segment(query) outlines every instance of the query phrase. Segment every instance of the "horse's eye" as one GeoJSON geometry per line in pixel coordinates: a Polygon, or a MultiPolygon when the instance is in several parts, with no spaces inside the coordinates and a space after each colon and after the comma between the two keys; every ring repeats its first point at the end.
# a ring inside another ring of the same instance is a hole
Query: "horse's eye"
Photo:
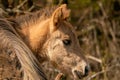
{"type": "Polygon", "coordinates": [[[70,45],[71,44],[71,40],[67,39],[66,39],[64,40],[63,41],[64,45],[70,45]]]}

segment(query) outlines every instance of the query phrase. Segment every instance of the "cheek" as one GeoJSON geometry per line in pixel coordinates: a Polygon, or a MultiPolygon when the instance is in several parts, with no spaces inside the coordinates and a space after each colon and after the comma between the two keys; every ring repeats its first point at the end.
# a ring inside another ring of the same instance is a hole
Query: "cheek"
{"type": "Polygon", "coordinates": [[[61,62],[62,58],[66,55],[66,51],[64,47],[59,43],[60,44],[53,44],[51,47],[48,51],[48,53],[50,60],[54,61],[61,62]]]}
{"type": "Polygon", "coordinates": [[[51,60],[57,63],[58,64],[62,64],[60,63],[64,61],[63,60],[66,55],[65,55],[66,53],[64,52],[66,51],[62,49],[61,51],[61,48],[57,49],[56,49],[53,51],[54,52],[50,54],[50,60],[51,60]]]}
{"type": "Polygon", "coordinates": [[[52,61],[60,67],[64,68],[63,67],[65,68],[66,67],[70,66],[69,65],[65,63],[70,62],[68,61],[66,62],[65,58],[67,57],[67,54],[65,50],[61,48],[56,49],[58,48],[56,48],[52,54],[51,55],[50,61],[51,60],[52,61]]]}
{"type": "Polygon", "coordinates": [[[62,64],[68,66],[66,67],[71,67],[71,68],[75,66],[76,64],[75,58],[74,58],[70,56],[65,56],[64,55],[62,64]]]}
{"type": "Polygon", "coordinates": [[[71,53],[69,53],[69,55],[63,57],[63,62],[62,63],[63,65],[67,65],[67,67],[69,67],[74,68],[76,65],[77,67],[77,65],[80,61],[80,57],[75,54],[71,53]]]}
{"type": "Polygon", "coordinates": [[[65,54],[66,56],[66,50],[64,46],[62,41],[61,40],[57,40],[55,41],[51,44],[49,45],[51,46],[48,51],[50,56],[55,57],[59,56],[60,57],[64,56],[65,54]]]}

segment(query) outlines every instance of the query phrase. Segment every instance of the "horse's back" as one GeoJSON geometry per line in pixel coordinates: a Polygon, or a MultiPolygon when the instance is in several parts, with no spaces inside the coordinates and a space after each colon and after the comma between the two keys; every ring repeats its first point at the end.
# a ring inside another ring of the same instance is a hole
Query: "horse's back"
{"type": "Polygon", "coordinates": [[[0,38],[1,36],[0,41],[0,80],[22,80],[22,73],[21,66],[17,57],[13,51],[12,50],[11,48],[10,50],[8,44],[4,42],[6,40],[4,39],[5,35],[4,34],[5,30],[11,30],[11,31],[13,30],[9,28],[11,27],[8,25],[10,25],[7,20],[0,16],[0,38]],[[3,42],[5,43],[2,43],[3,42]]]}

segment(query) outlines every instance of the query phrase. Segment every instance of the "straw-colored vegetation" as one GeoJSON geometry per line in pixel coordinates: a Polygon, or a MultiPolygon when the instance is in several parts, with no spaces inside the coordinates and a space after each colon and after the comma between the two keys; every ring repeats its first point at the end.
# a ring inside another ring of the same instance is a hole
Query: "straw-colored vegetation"
{"type": "MultiPolygon", "coordinates": [[[[66,3],[71,10],[71,16],[69,19],[73,26],[75,26],[76,30],[76,32],[78,35],[79,40],[81,47],[81,49],[85,54],[89,62],[91,67],[91,71],[88,77],[87,77],[82,80],[119,80],[120,78],[120,0],[0,0],[0,15],[4,15],[6,17],[15,17],[20,15],[25,14],[39,10],[42,8],[47,7],[45,6],[59,5],[63,3],[66,3]]],[[[45,70],[50,78],[54,78],[58,71],[53,68],[48,64],[45,64],[44,62],[43,66],[44,66],[46,70],[45,70]]]]}

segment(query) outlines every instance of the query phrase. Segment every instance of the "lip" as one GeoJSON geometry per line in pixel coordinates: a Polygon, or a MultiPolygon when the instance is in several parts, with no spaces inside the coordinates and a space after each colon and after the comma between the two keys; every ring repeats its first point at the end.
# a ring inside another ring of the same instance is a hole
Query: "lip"
{"type": "Polygon", "coordinates": [[[75,70],[74,72],[75,76],[79,78],[80,79],[84,78],[83,77],[82,73],[79,71],[75,70]]]}

